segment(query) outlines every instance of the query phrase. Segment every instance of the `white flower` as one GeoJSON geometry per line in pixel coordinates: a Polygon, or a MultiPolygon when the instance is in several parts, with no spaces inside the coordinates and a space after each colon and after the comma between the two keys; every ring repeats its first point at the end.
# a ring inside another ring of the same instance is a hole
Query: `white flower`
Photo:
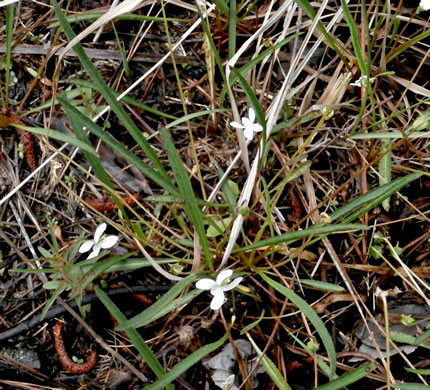
{"type": "Polygon", "coordinates": [[[430,10],[430,0],[421,0],[421,1],[418,8],[419,8],[419,10],[425,11],[430,10]]]}
{"type": "Polygon", "coordinates": [[[79,249],[79,253],[84,253],[90,251],[92,248],[92,251],[87,258],[88,259],[94,258],[99,254],[101,249],[106,249],[111,248],[118,242],[118,237],[113,235],[105,237],[102,237],[105,230],[107,226],[106,223],[102,223],[102,224],[98,226],[94,234],[94,240],[87,241],[82,244],[79,249]]]}
{"type": "Polygon", "coordinates": [[[220,308],[226,300],[224,293],[225,292],[233,289],[241,282],[243,278],[239,277],[235,279],[226,285],[224,283],[232,276],[233,272],[231,269],[227,269],[220,272],[217,277],[215,281],[211,279],[202,279],[196,282],[196,288],[203,290],[210,290],[210,292],[213,296],[210,306],[211,310],[216,310],[220,308]]]}
{"type": "MultiPolygon", "coordinates": [[[[360,87],[366,87],[366,82],[365,82],[368,77],[367,75],[363,75],[358,79],[350,84],[351,86],[360,87]]],[[[373,82],[372,78],[371,80],[370,78],[370,82],[373,82]]]]}
{"type": "Polygon", "coordinates": [[[254,123],[256,116],[255,112],[253,108],[249,108],[249,117],[242,117],[241,119],[242,123],[239,123],[235,121],[231,122],[230,125],[235,128],[239,129],[243,129],[244,134],[245,138],[251,141],[253,138],[255,133],[261,132],[264,128],[258,123],[254,123]]]}

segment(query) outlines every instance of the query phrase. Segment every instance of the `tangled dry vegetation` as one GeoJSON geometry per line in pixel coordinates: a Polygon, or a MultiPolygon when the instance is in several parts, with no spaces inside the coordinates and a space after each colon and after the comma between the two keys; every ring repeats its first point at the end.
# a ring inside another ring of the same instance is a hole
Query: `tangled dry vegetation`
{"type": "Polygon", "coordinates": [[[312,389],[428,389],[430,371],[429,240],[430,180],[428,176],[430,110],[429,12],[417,9],[418,2],[274,1],[118,1],[95,0],[55,2],[25,0],[0,8],[0,65],[2,110],[0,116],[0,387],[7,389],[312,389]]]}

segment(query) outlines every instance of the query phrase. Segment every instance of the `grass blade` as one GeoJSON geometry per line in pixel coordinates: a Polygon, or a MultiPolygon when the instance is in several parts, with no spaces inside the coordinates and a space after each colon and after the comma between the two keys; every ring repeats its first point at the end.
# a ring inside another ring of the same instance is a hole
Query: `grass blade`
{"type": "Polygon", "coordinates": [[[199,207],[187,172],[183,165],[182,161],[179,154],[174,145],[169,132],[165,127],[160,132],[164,146],[167,151],[169,160],[175,176],[181,195],[185,200],[184,209],[195,228],[199,237],[200,241],[206,261],[206,264],[209,269],[213,269],[212,256],[208,240],[206,234],[203,222],[203,213],[199,207]]]}
{"type": "Polygon", "coordinates": [[[348,223],[353,221],[368,211],[376,207],[383,202],[384,199],[388,198],[408,184],[422,176],[422,172],[418,172],[393,180],[392,182],[376,188],[362,195],[345,205],[341,207],[330,215],[331,220],[334,221],[342,217],[346,217],[342,222],[348,223]]]}
{"type": "Polygon", "coordinates": [[[58,101],[63,107],[68,115],[74,115],[79,118],[86,128],[113,149],[122,157],[137,168],[146,176],[158,184],[173,195],[179,196],[179,190],[167,179],[151,167],[146,164],[139,158],[129,151],[117,141],[109,134],[103,131],[93,122],[82,114],[65,99],[58,97],[58,101]]]}
{"type": "MultiPolygon", "coordinates": [[[[141,355],[144,360],[158,378],[164,377],[165,373],[164,369],[158,361],[156,357],[140,335],[135,329],[130,328],[125,330],[126,333],[130,340],[136,348],[141,355]]],[[[97,296],[100,300],[106,307],[108,310],[115,318],[119,322],[123,322],[127,319],[119,309],[107,295],[105,292],[98,287],[96,287],[95,291],[97,296]]],[[[173,390],[173,386],[169,386],[168,389],[173,390]]]]}
{"type": "Polygon", "coordinates": [[[281,390],[292,390],[288,383],[286,381],[283,376],[275,365],[267,356],[262,354],[262,351],[258,347],[250,335],[246,332],[246,336],[247,336],[254,349],[257,353],[258,357],[262,357],[261,362],[266,372],[270,377],[277,387],[281,390]]]}
{"type": "Polygon", "coordinates": [[[336,225],[330,225],[316,226],[298,231],[287,233],[273,237],[271,237],[241,248],[235,249],[232,253],[244,252],[252,249],[256,249],[267,246],[273,246],[284,243],[289,245],[296,241],[309,237],[328,234],[342,231],[357,230],[366,230],[369,228],[365,225],[355,224],[340,224],[336,225]]]}
{"type": "Polygon", "coordinates": [[[219,340],[213,343],[204,346],[190,355],[172,368],[172,369],[155,383],[145,387],[146,390],[158,390],[162,389],[172,382],[191,367],[200,361],[205,357],[223,345],[227,339],[227,334],[219,340]]]}
{"type": "Polygon", "coordinates": [[[265,281],[272,287],[287,298],[298,307],[314,326],[327,352],[330,365],[330,371],[329,375],[330,379],[334,379],[336,368],[336,350],[332,339],[324,324],[315,311],[298,295],[281,284],[268,277],[267,275],[260,271],[256,271],[261,277],[265,281]]]}
{"type": "Polygon", "coordinates": [[[148,308],[138,315],[129,320],[119,321],[119,324],[116,329],[119,330],[125,330],[131,328],[136,328],[144,325],[151,322],[156,318],[160,318],[159,313],[163,311],[169,305],[181,294],[188,285],[194,281],[197,276],[198,275],[192,274],[177,283],[165,294],[152,305],[148,308]]]}
{"type": "Polygon", "coordinates": [[[376,369],[376,365],[374,362],[370,362],[359,367],[351,371],[328,383],[317,387],[316,390],[334,390],[343,389],[347,386],[353,384],[366,377],[373,371],[376,369]]]}
{"type": "MultiPolygon", "coordinates": [[[[104,80],[90,60],[84,50],[81,44],[77,43],[73,48],[83,66],[88,73],[90,77],[97,86],[109,106],[113,110],[127,130],[156,168],[161,175],[168,179],[168,176],[162,164],[148,142],[144,137],[142,133],[128,115],[124,109],[111,92],[104,80]]],[[[71,41],[76,36],[70,26],[56,0],[51,0],[60,24],[64,31],[68,40],[71,41]]]]}
{"type": "Polygon", "coordinates": [[[13,26],[14,21],[15,9],[15,3],[6,6],[6,48],[5,71],[5,98],[4,105],[6,109],[8,106],[9,95],[10,77],[12,67],[12,63],[11,59],[12,51],[13,26]]]}

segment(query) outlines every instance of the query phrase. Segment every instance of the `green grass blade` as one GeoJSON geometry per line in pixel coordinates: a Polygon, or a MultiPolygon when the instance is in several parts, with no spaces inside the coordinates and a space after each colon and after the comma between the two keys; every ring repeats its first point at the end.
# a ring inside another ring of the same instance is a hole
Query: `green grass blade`
{"type": "MultiPolygon", "coordinates": [[[[94,155],[83,150],[85,156],[90,165],[94,171],[96,177],[109,188],[113,188],[113,185],[98,156],[94,156],[94,155]]],[[[71,126],[78,140],[87,145],[88,146],[92,146],[90,141],[89,141],[88,137],[83,129],[84,126],[80,118],[82,114],[78,116],[75,111],[68,111],[68,118],[70,121],[71,126]]],[[[116,200],[120,206],[120,200],[116,199],[116,200]]]]}
{"type": "MultiPolygon", "coordinates": [[[[143,103],[128,96],[124,96],[121,100],[123,102],[139,109],[143,111],[148,112],[155,115],[159,117],[163,117],[168,119],[177,120],[178,118],[172,115],[166,113],[162,111],[158,110],[143,103]]],[[[93,89],[100,92],[97,85],[92,82],[88,80],[78,79],[72,79],[68,82],[75,84],[75,85],[93,89]]],[[[120,94],[120,93],[110,88],[111,93],[117,98],[120,94]]]]}
{"type": "Polygon", "coordinates": [[[200,241],[206,261],[206,264],[209,269],[213,269],[212,256],[203,221],[203,213],[199,207],[187,172],[183,164],[179,154],[174,145],[169,132],[165,127],[160,132],[164,146],[167,151],[169,160],[177,182],[181,195],[185,200],[184,209],[195,228],[199,237],[200,241]]]}
{"type": "MultiPolygon", "coordinates": [[[[156,318],[160,318],[159,313],[163,311],[169,305],[184,291],[186,287],[196,279],[197,275],[192,274],[177,283],[165,294],[152,305],[141,313],[129,320],[119,321],[119,324],[116,329],[119,330],[125,330],[131,328],[136,328],[152,322],[156,318]]],[[[193,291],[199,291],[198,289],[193,291]]]]}
{"type": "Polygon", "coordinates": [[[228,58],[231,59],[234,55],[236,52],[237,24],[237,5],[236,0],[230,0],[229,6],[229,28],[228,37],[229,35],[228,44],[228,58]]]}
{"type": "Polygon", "coordinates": [[[92,146],[87,144],[72,136],[67,135],[58,131],[52,129],[38,128],[31,127],[14,124],[11,123],[10,125],[17,128],[25,130],[31,133],[44,136],[63,142],[68,143],[73,146],[77,147],[83,151],[96,157],[99,155],[97,153],[92,146]]]}
{"type": "Polygon", "coordinates": [[[247,336],[254,349],[257,353],[258,357],[262,356],[261,361],[262,365],[266,372],[270,377],[277,387],[281,390],[292,390],[288,383],[275,365],[267,356],[262,354],[262,352],[248,333],[247,332],[247,336]]]}
{"type": "Polygon", "coordinates": [[[392,387],[396,389],[405,390],[429,390],[429,386],[421,383],[403,383],[399,384],[392,384],[392,387]]]}
{"type": "MultiPolygon", "coordinates": [[[[319,20],[317,23],[317,28],[324,36],[329,46],[338,54],[341,59],[345,62],[345,57],[341,50],[339,49],[338,45],[331,35],[327,31],[322,23],[319,20]]],[[[311,4],[308,0],[296,0],[297,3],[311,20],[314,20],[316,16],[316,13],[311,4]]]]}
{"type": "MultiPolygon", "coordinates": [[[[386,139],[382,141],[380,151],[381,154],[384,154],[382,158],[380,159],[379,164],[379,173],[380,175],[379,182],[381,186],[391,182],[392,164],[392,151],[390,151],[391,145],[391,139],[386,139]]],[[[387,198],[382,201],[382,207],[388,212],[390,205],[390,197],[387,198]]]]}
{"type": "Polygon", "coordinates": [[[326,235],[332,233],[343,231],[356,230],[366,230],[369,228],[367,226],[359,224],[339,224],[335,225],[330,225],[316,226],[298,231],[287,233],[273,237],[268,238],[244,247],[233,250],[232,254],[247,251],[253,249],[257,249],[266,246],[273,246],[285,243],[285,244],[289,245],[296,241],[310,237],[321,235],[326,235]]]}
{"type": "Polygon", "coordinates": [[[103,131],[93,122],[82,114],[65,99],[58,97],[57,99],[66,111],[67,115],[75,115],[80,118],[85,127],[100,139],[122,157],[141,171],[144,175],[158,184],[172,195],[179,196],[179,190],[167,179],[151,167],[144,163],[141,159],[136,156],[117,141],[109,134],[103,131]]]}
{"type": "MultiPolygon", "coordinates": [[[[147,345],[143,339],[138,332],[134,329],[126,329],[125,331],[130,340],[136,348],[141,355],[143,359],[148,365],[157,377],[160,378],[164,376],[165,372],[163,368],[152,351],[147,345]]],[[[98,287],[95,288],[96,295],[118,322],[123,322],[127,319],[119,309],[107,295],[105,292],[98,287]]],[[[173,386],[169,386],[169,389],[173,390],[173,386]]]]}
{"type": "Polygon", "coordinates": [[[145,387],[144,389],[149,390],[161,390],[181,375],[188,370],[194,365],[199,362],[208,355],[219,348],[224,344],[227,339],[227,334],[219,340],[213,343],[204,346],[190,355],[172,368],[166,375],[161,378],[155,383],[145,387]]]}
{"type": "MultiPolygon", "coordinates": [[[[83,66],[88,73],[90,77],[97,86],[107,103],[115,113],[119,119],[133,138],[142,149],[147,156],[161,175],[168,179],[168,176],[161,162],[149,143],[144,137],[142,133],[128,115],[124,109],[111,92],[104,80],[90,60],[84,50],[81,44],[77,43],[73,48],[83,66]]],[[[64,31],[68,40],[71,41],[75,36],[75,35],[64,15],[56,0],[51,0],[60,24],[64,31]]]]}
{"type": "Polygon", "coordinates": [[[256,115],[257,120],[259,124],[263,126],[264,130],[266,129],[266,121],[265,117],[264,112],[260,104],[258,99],[255,94],[253,90],[245,78],[238,72],[234,70],[233,71],[240,83],[252,107],[254,108],[256,115]]]}
{"type": "Polygon", "coordinates": [[[316,390],[334,390],[343,389],[347,386],[353,384],[366,377],[373,371],[376,369],[376,365],[373,361],[363,365],[351,371],[328,383],[317,387],[316,390]]]}
{"type": "Polygon", "coordinates": [[[350,11],[346,0],[341,0],[341,3],[344,17],[348,25],[351,36],[352,43],[355,55],[356,56],[361,73],[363,75],[369,76],[369,71],[363,53],[360,42],[360,35],[355,22],[350,11]]]}
{"type": "Polygon", "coordinates": [[[14,3],[6,6],[6,44],[5,75],[5,96],[4,107],[7,108],[8,106],[9,96],[10,76],[12,67],[12,63],[11,59],[12,51],[13,26],[14,21],[15,9],[16,4],[14,3]]]}
{"type": "Polygon", "coordinates": [[[265,281],[272,287],[287,298],[300,309],[300,310],[309,320],[315,328],[327,352],[330,365],[330,379],[334,378],[336,374],[336,350],[332,339],[324,324],[317,314],[302,298],[292,291],[281,284],[271,279],[261,271],[257,271],[261,278],[265,281]]]}
{"type": "Polygon", "coordinates": [[[422,174],[420,171],[394,180],[392,182],[376,188],[366,193],[361,195],[347,204],[341,207],[330,215],[331,220],[334,221],[342,217],[346,217],[342,222],[348,223],[353,221],[361,216],[368,211],[376,207],[383,202],[383,200],[389,197],[411,182],[419,178],[422,174]]]}

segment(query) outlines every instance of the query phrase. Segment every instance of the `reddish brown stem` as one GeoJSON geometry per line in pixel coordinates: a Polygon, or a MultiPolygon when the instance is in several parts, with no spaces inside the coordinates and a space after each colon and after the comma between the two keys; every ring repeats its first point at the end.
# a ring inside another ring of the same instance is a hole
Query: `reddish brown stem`
{"type": "MultiPolygon", "coordinates": [[[[117,209],[118,208],[114,201],[112,199],[108,198],[100,200],[98,199],[86,198],[83,200],[87,203],[92,207],[98,211],[102,212],[105,211],[113,211],[117,209]]],[[[141,196],[138,194],[133,194],[135,195],[125,197],[121,200],[122,204],[126,204],[131,206],[141,199],[141,196]]]]}
{"type": "Polygon", "coordinates": [[[87,358],[87,361],[79,364],[74,362],[69,356],[65,348],[65,347],[62,335],[62,329],[64,325],[62,322],[57,322],[53,329],[54,340],[54,344],[58,358],[64,369],[73,374],[81,374],[86,373],[92,370],[95,366],[97,362],[97,351],[90,351],[87,358]]]}

